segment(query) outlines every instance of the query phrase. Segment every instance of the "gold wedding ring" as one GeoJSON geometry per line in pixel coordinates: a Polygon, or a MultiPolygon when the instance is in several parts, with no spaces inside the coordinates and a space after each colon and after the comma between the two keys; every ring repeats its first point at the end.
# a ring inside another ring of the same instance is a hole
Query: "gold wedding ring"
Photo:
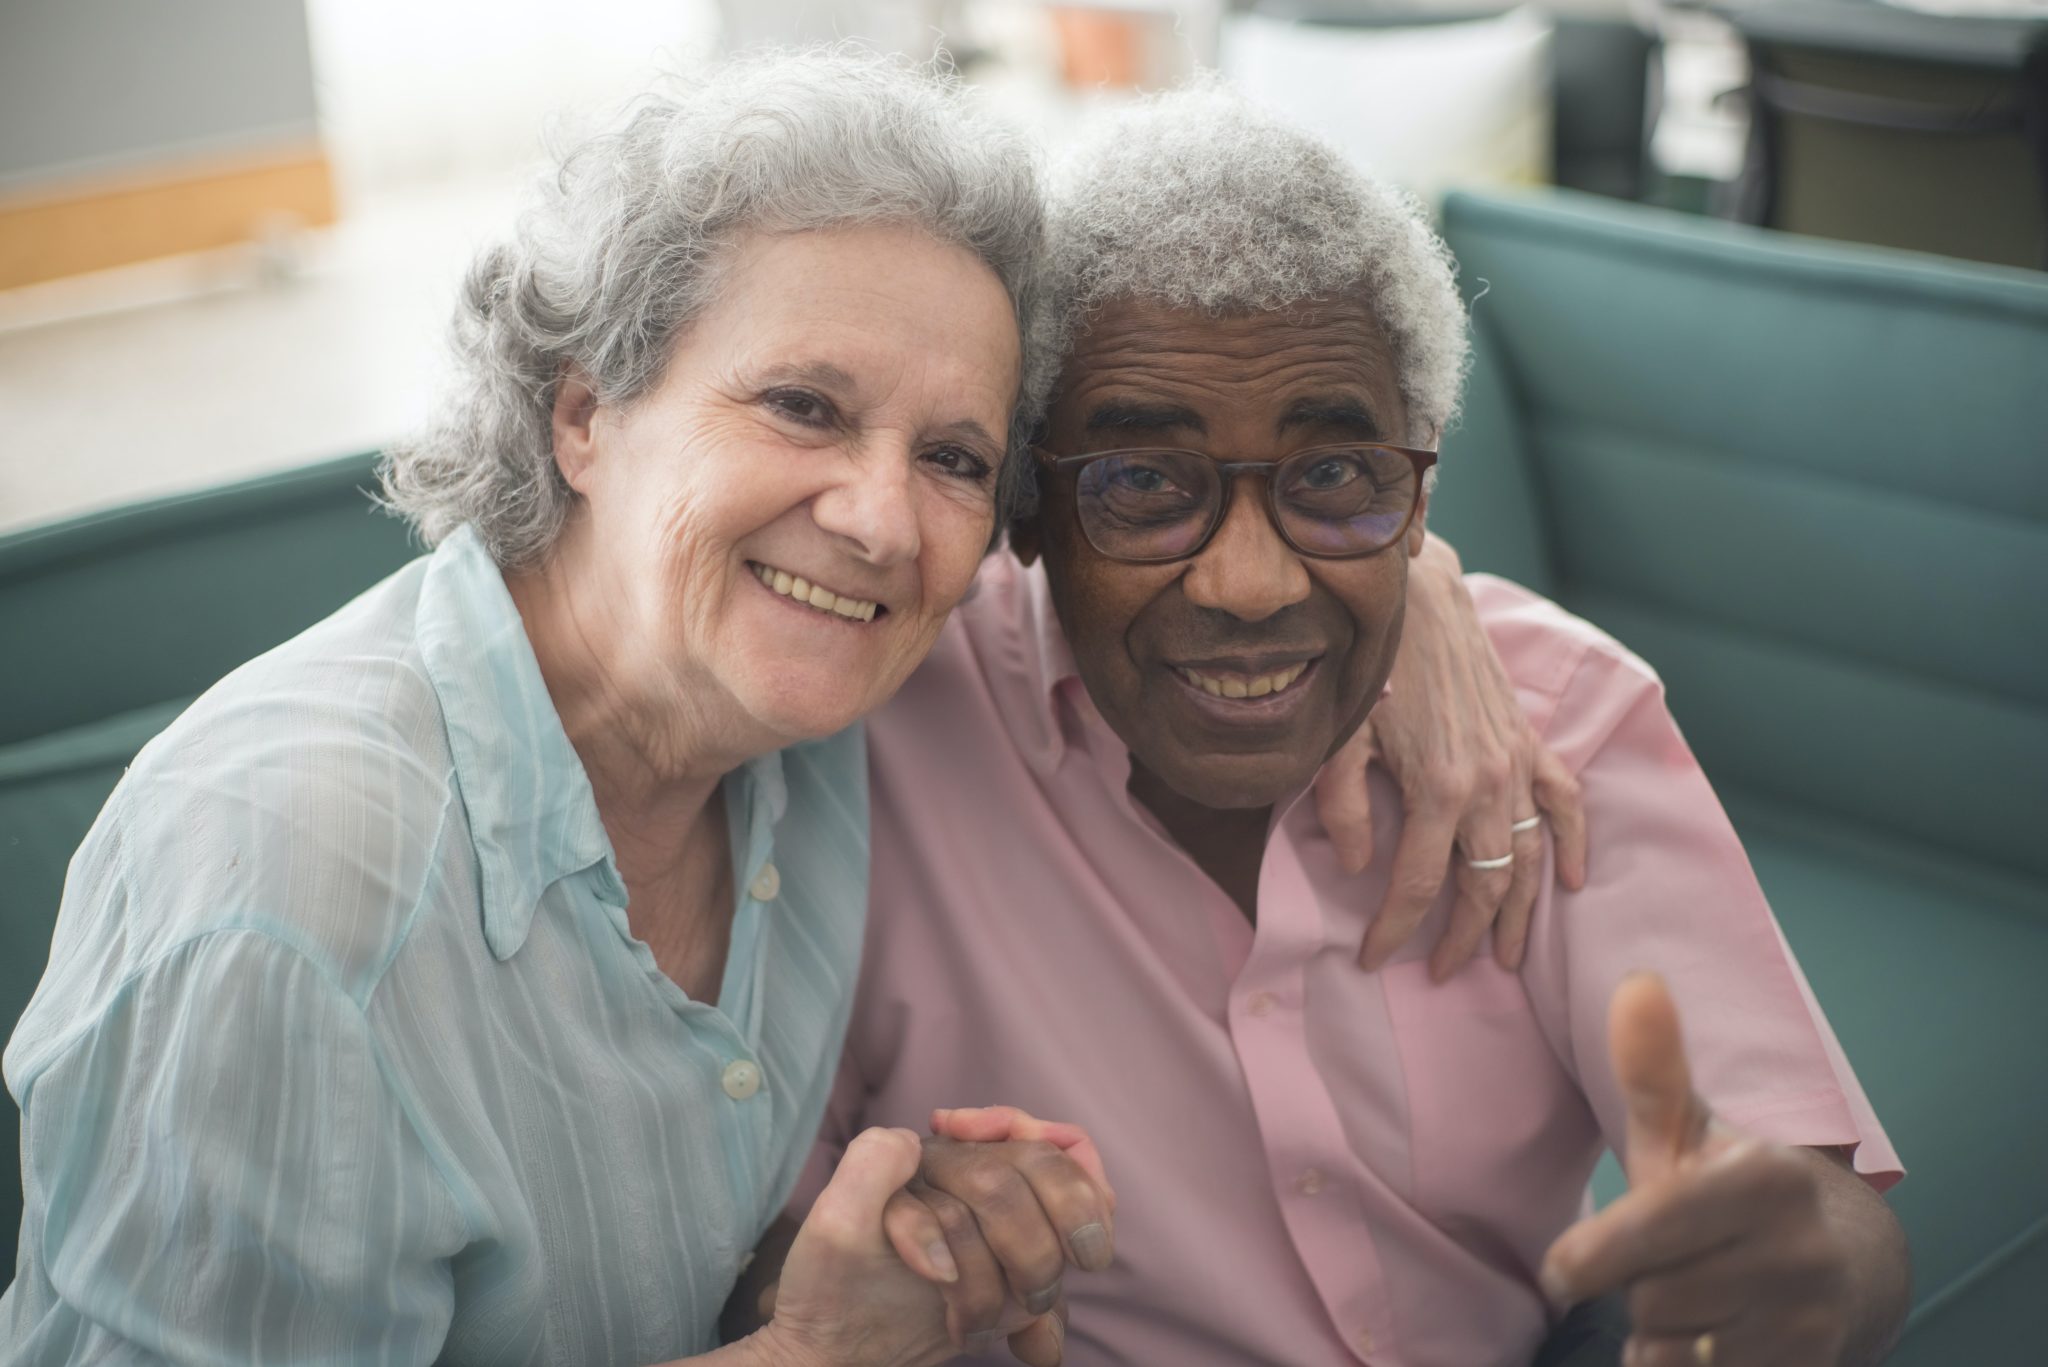
{"type": "Polygon", "coordinates": [[[1713,1367],[1715,1359],[1715,1335],[1711,1332],[1701,1333],[1692,1343],[1693,1358],[1700,1367],[1713,1367]]]}

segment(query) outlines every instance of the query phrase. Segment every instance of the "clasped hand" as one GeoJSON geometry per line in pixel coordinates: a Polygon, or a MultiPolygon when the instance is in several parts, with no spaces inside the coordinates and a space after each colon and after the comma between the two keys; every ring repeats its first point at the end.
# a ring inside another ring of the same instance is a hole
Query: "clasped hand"
{"type": "Polygon", "coordinates": [[[797,1234],[772,1297],[772,1317],[766,1331],[777,1361],[808,1367],[909,1367],[942,1361],[960,1351],[984,1352],[1006,1337],[1015,1356],[1032,1367],[1057,1367],[1065,1338],[1065,1269],[1100,1271],[1113,1260],[1114,1195],[1093,1144],[1078,1127],[1042,1121],[1009,1107],[934,1112],[932,1137],[921,1139],[908,1129],[871,1129],[855,1138],[797,1234]]]}

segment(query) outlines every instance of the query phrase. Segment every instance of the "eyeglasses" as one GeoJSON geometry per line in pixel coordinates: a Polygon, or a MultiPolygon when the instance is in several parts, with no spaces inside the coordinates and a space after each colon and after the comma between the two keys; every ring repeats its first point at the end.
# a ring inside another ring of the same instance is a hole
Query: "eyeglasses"
{"type": "Polygon", "coordinates": [[[1132,563],[1156,563],[1194,557],[1204,549],[1224,519],[1236,478],[1248,474],[1265,477],[1270,519],[1285,543],[1301,555],[1328,560],[1373,555],[1398,542],[1410,527],[1420,503],[1425,474],[1438,460],[1435,452],[1380,444],[1345,444],[1304,449],[1276,462],[1220,462],[1197,452],[1173,449],[1137,449],[1041,458],[1055,471],[1075,471],[1075,503],[1079,523],[1090,544],[1105,557],[1132,563]]]}

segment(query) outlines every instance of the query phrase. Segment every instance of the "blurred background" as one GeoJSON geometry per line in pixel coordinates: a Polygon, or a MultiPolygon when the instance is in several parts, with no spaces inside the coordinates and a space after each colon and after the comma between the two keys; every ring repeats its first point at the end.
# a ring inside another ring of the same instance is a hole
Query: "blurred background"
{"type": "Polygon", "coordinates": [[[1017,0],[416,0],[5,0],[0,5],[0,530],[382,444],[422,414],[437,379],[443,320],[462,263],[505,219],[546,140],[613,106],[654,77],[754,43],[842,38],[949,60],[1056,148],[1062,126],[1088,108],[1216,65],[1432,201],[1451,185],[1560,184],[1698,213],[2040,267],[2048,141],[2040,63],[2048,0],[1771,0],[1741,8],[1665,5],[1652,0],[1556,0],[1510,8],[1479,0],[1108,0],[1088,6],[1017,0]]]}

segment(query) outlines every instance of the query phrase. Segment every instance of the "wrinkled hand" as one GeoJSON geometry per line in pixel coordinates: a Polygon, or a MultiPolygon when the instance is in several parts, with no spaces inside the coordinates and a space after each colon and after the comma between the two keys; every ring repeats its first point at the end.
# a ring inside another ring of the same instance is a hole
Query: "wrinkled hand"
{"type": "Polygon", "coordinates": [[[1077,1126],[1041,1121],[1013,1107],[934,1111],[932,1138],[924,1140],[918,1173],[887,1204],[882,1216],[885,1234],[903,1262],[939,1288],[945,1301],[949,1338],[964,1351],[981,1354],[1006,1337],[1015,1356],[1031,1367],[1058,1367],[1065,1335],[1064,1269],[1101,1270],[1113,1260],[1113,1196],[1093,1141],[1077,1126]]]}
{"type": "Polygon", "coordinates": [[[1623,1359],[1629,1367],[1778,1367],[1825,1367],[1838,1361],[1850,1329],[1848,1255],[1823,1219],[1816,1155],[1743,1136],[1718,1122],[1692,1088],[1675,1006],[1661,978],[1641,973],[1622,982],[1611,1004],[1609,1030],[1614,1072],[1628,1102],[1626,1170],[1631,1190],[1604,1210],[1567,1230],[1550,1248],[1541,1271],[1546,1293],[1558,1307],[1627,1287],[1634,1329],[1623,1359]],[[1712,1334],[1711,1348],[1702,1355],[1696,1346],[1702,1334],[1712,1334]]]}
{"type": "Polygon", "coordinates": [[[800,1228],[774,1291],[772,1319],[756,1338],[763,1361],[800,1367],[924,1367],[953,1357],[956,1346],[948,1329],[947,1305],[939,1289],[905,1263],[884,1233],[883,1209],[917,1171],[922,1158],[922,1141],[910,1130],[870,1129],[856,1136],[800,1228]]]}
{"type": "Polygon", "coordinates": [[[1317,778],[1318,811],[1347,870],[1362,872],[1374,855],[1366,767],[1379,759],[1402,789],[1405,821],[1392,864],[1388,893],[1362,941],[1360,964],[1374,972],[1408,939],[1435,900],[1454,857],[1458,896],[1448,926],[1431,956],[1431,973],[1440,982],[1468,961],[1491,927],[1497,962],[1509,971],[1520,967],[1542,870],[1542,828],[1511,832],[1515,822],[1541,813],[1555,836],[1558,878],[1567,888],[1580,889],[1586,878],[1586,831],[1578,782],[1536,736],[1479,621],[1454,551],[1432,536],[1411,568],[1403,636],[1390,681],[1390,692],[1317,778]],[[1472,870],[1466,861],[1513,853],[1513,864],[1497,870],[1472,870]]]}

